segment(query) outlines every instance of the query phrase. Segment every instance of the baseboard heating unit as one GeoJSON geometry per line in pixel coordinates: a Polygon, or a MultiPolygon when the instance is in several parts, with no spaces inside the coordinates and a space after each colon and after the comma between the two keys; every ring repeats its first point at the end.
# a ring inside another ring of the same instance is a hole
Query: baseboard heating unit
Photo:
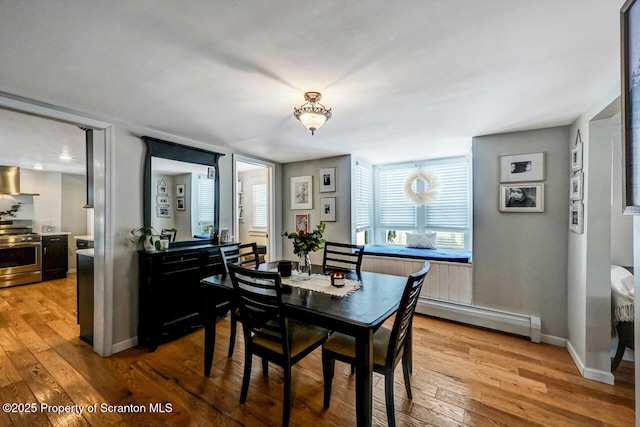
{"type": "Polygon", "coordinates": [[[529,337],[532,342],[537,343],[541,343],[541,322],[540,317],[513,313],[492,309],[473,306],[447,301],[443,301],[435,300],[430,298],[420,297],[415,312],[444,319],[486,328],[517,335],[529,337]]]}

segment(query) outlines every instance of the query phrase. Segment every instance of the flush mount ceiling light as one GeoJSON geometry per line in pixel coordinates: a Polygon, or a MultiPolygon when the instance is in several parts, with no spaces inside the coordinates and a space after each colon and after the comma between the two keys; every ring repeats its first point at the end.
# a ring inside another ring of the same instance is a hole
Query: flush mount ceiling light
{"type": "Polygon", "coordinates": [[[327,109],[321,104],[319,102],[322,96],[322,94],[318,92],[305,92],[304,97],[307,102],[297,108],[294,107],[294,117],[300,121],[305,127],[311,131],[313,136],[316,129],[320,128],[332,116],[331,109],[327,109]]]}

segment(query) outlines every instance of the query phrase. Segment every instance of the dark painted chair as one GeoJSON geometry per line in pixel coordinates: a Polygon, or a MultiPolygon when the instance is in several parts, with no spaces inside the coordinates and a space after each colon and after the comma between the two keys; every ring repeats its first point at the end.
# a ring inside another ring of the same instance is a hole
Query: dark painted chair
{"type": "Polygon", "coordinates": [[[364,246],[341,243],[329,242],[325,242],[324,246],[323,263],[323,270],[325,274],[331,271],[354,271],[359,274],[361,270],[361,266],[364,252],[364,246]]]}

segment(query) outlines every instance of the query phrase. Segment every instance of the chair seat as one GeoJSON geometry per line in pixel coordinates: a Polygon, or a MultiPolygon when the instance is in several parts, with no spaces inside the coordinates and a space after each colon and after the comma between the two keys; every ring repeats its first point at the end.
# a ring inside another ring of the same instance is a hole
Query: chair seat
{"type": "MultiPolygon", "coordinates": [[[[292,347],[290,352],[293,359],[303,351],[316,344],[321,343],[328,335],[329,331],[323,328],[305,324],[297,321],[289,320],[289,326],[290,342],[292,347]]],[[[282,344],[278,341],[267,339],[257,334],[253,338],[252,343],[272,351],[278,354],[283,354],[282,344]]],[[[273,330],[262,329],[259,332],[274,336],[273,330]]]]}
{"type": "MultiPolygon", "coordinates": [[[[339,333],[333,333],[323,345],[324,350],[356,360],[355,359],[356,338],[354,337],[339,333]]],[[[374,365],[384,366],[388,348],[388,344],[391,336],[391,330],[381,326],[373,335],[373,357],[374,365]]]]}

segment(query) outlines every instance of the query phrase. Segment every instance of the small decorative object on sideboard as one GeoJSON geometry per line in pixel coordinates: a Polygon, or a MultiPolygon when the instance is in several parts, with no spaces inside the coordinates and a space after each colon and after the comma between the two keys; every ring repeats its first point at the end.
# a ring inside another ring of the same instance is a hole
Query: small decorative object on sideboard
{"type": "Polygon", "coordinates": [[[340,272],[335,272],[331,274],[331,285],[335,287],[342,287],[346,284],[345,274],[340,272]]]}
{"type": "Polygon", "coordinates": [[[138,244],[143,244],[144,249],[147,251],[155,251],[160,249],[160,234],[153,227],[149,226],[144,226],[137,229],[130,230],[131,235],[130,240],[133,243],[138,244]]]}

